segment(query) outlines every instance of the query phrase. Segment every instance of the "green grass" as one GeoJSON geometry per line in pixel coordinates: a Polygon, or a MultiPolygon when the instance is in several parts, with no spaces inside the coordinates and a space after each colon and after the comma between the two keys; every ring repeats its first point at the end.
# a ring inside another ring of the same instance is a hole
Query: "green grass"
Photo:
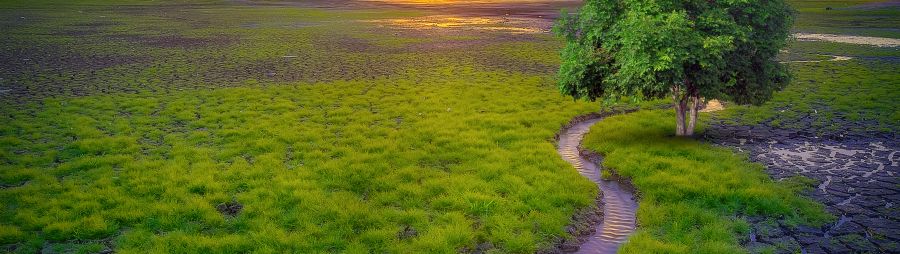
{"type": "Polygon", "coordinates": [[[559,159],[550,140],[557,129],[574,115],[590,111],[591,104],[567,102],[538,76],[446,68],[409,71],[404,78],[251,88],[237,88],[157,94],[117,95],[50,100],[32,109],[6,111],[0,131],[3,185],[24,185],[3,190],[0,235],[5,243],[19,243],[18,252],[33,252],[45,243],[64,244],[75,239],[89,245],[110,238],[119,252],[326,252],[451,252],[483,242],[493,242],[502,252],[527,253],[546,246],[553,239],[567,236],[563,230],[575,209],[591,205],[597,189],[559,159]],[[216,211],[216,205],[234,200],[244,205],[243,211],[233,219],[216,211]],[[407,225],[419,233],[410,239],[398,239],[398,232],[407,225]],[[454,79],[440,78],[450,72],[456,73],[454,79]]]}
{"type": "Polygon", "coordinates": [[[503,33],[422,33],[377,27],[371,20],[425,15],[421,12],[395,9],[337,10],[261,6],[251,7],[223,3],[188,5],[135,1],[125,9],[98,1],[83,1],[62,12],[42,2],[9,2],[0,12],[8,29],[0,42],[11,50],[20,72],[8,77],[30,94],[1,98],[0,113],[0,245],[17,253],[32,253],[44,249],[90,253],[110,247],[120,253],[369,252],[414,253],[452,253],[488,242],[500,253],[532,253],[568,236],[565,229],[575,211],[592,205],[598,190],[570,168],[555,152],[552,137],[568,119],[597,109],[599,105],[568,100],[557,93],[546,67],[556,62],[556,43],[546,35],[508,40],[503,33]],[[234,201],[244,206],[238,215],[223,215],[215,207],[234,201]],[[463,48],[437,48],[448,41],[465,43],[463,48]],[[116,60],[93,64],[98,57],[116,60]]]}
{"type": "MultiPolygon", "coordinates": [[[[4,36],[0,41],[20,72],[2,75],[30,93],[18,97],[0,93],[0,245],[17,253],[32,253],[44,249],[92,254],[109,247],[123,253],[349,252],[452,253],[490,242],[498,253],[532,253],[568,236],[564,230],[575,210],[592,205],[598,190],[557,156],[551,139],[559,127],[574,116],[597,110],[598,104],[575,102],[558,94],[551,79],[560,43],[548,35],[516,35],[491,32],[416,32],[379,27],[371,20],[416,17],[434,13],[386,8],[368,10],[249,6],[219,2],[78,0],[61,7],[53,1],[11,1],[0,4],[4,36]],[[216,205],[238,202],[244,207],[235,217],[218,212],[216,205]]],[[[738,215],[756,214],[816,222],[825,219],[812,204],[792,194],[804,184],[773,184],[746,157],[690,141],[669,138],[671,115],[659,110],[606,119],[588,138],[614,141],[593,143],[622,175],[633,178],[642,194],[641,229],[624,251],[651,250],[741,252],[734,233],[748,230],[738,215]]],[[[895,63],[852,62],[798,65],[797,84],[764,107],[734,107],[720,118],[750,122],[774,118],[774,108],[795,107],[798,116],[818,108],[813,103],[791,103],[798,97],[837,100],[848,117],[875,119],[887,127],[897,121],[896,104],[881,97],[841,99],[843,89],[891,95],[896,73],[872,71],[871,65],[890,71],[895,63]],[[856,79],[881,85],[860,90],[849,84],[856,79]],[[804,90],[832,82],[815,95],[804,95],[804,90]],[[856,77],[829,76],[840,70],[854,70],[856,77]]],[[[803,59],[844,48],[872,58],[894,57],[896,50],[817,43],[800,43],[790,51],[803,59]]]]}
{"type": "MultiPolygon", "coordinates": [[[[732,124],[753,125],[763,123],[779,128],[801,129],[819,134],[839,132],[882,132],[887,133],[900,131],[900,100],[900,92],[897,88],[900,77],[896,70],[900,67],[900,49],[894,48],[826,42],[793,41],[780,58],[785,61],[830,59],[832,55],[852,57],[850,61],[830,61],[815,63],[790,63],[793,81],[785,90],[776,94],[772,100],[758,106],[728,105],[724,111],[714,113],[709,120],[722,121],[732,124]],[[812,119],[806,124],[803,119],[812,119]]],[[[872,32],[882,28],[893,28],[890,21],[897,18],[898,8],[856,9],[852,7],[879,1],[790,1],[798,11],[798,19],[795,29],[806,32],[818,32],[898,38],[898,32],[872,32]],[[868,29],[845,29],[841,27],[872,28],[868,29]],[[825,10],[830,6],[834,10],[825,10]]]]}
{"type": "Polygon", "coordinates": [[[769,101],[760,106],[747,106],[731,105],[724,111],[714,113],[714,119],[721,120],[734,124],[758,124],[764,122],[777,127],[797,129],[807,129],[811,131],[824,132],[839,130],[859,131],[892,132],[900,130],[900,103],[896,98],[900,98],[900,90],[896,89],[900,75],[896,71],[900,65],[896,60],[900,53],[895,49],[888,49],[863,46],[850,46],[833,43],[815,42],[797,42],[790,49],[791,53],[818,55],[837,55],[855,57],[851,60],[811,63],[790,63],[793,81],[785,90],[778,93],[769,101]],[[802,118],[813,119],[809,125],[802,122],[802,118]],[[855,123],[848,127],[847,122],[855,123]]]}
{"type": "Polygon", "coordinates": [[[895,25],[900,21],[900,8],[894,7],[863,7],[866,5],[885,1],[875,0],[830,0],[826,1],[814,0],[790,0],[789,2],[797,11],[797,18],[794,30],[802,32],[857,35],[893,38],[900,38],[900,33],[895,25]]]}
{"type": "Polygon", "coordinates": [[[702,143],[695,140],[674,137],[674,113],[669,110],[645,110],[634,113],[606,118],[591,129],[584,142],[585,148],[604,154],[603,166],[630,180],[639,193],[638,230],[623,247],[620,253],[744,253],[739,236],[748,235],[749,226],[742,216],[765,216],[786,219],[794,223],[821,224],[834,218],[823,211],[822,205],[798,196],[798,192],[808,187],[811,183],[798,179],[775,183],[765,174],[763,166],[749,162],[745,154],[734,154],[731,150],[702,143]]]}

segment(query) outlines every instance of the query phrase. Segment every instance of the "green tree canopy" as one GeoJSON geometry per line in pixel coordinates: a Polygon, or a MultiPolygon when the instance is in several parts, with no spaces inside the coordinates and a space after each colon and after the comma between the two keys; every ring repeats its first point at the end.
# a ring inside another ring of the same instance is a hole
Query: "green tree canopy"
{"type": "Polygon", "coordinates": [[[792,10],[783,0],[587,0],[585,5],[577,14],[569,15],[564,12],[555,29],[557,34],[565,38],[567,43],[562,53],[563,60],[558,77],[560,91],[577,99],[614,101],[624,98],[643,99],[656,99],[671,96],[675,102],[678,135],[692,135],[701,98],[725,100],[741,104],[759,104],[769,99],[774,92],[785,87],[789,80],[787,67],[774,59],[787,40],[792,19],[792,10]],[[686,113],[690,121],[685,125],[686,113]]]}

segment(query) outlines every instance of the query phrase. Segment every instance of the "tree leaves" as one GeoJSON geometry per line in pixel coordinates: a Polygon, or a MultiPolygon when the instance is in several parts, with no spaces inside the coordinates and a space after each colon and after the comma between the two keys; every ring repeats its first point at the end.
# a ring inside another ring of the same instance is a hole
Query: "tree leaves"
{"type": "Polygon", "coordinates": [[[560,91],[576,99],[597,100],[614,100],[623,97],[642,99],[655,99],[667,96],[672,86],[682,86],[681,91],[698,90],[701,96],[710,99],[727,100],[742,104],[762,102],[770,98],[773,92],[782,89],[789,79],[786,67],[774,60],[779,50],[785,45],[792,19],[791,10],[783,0],[759,1],[623,0],[588,0],[583,8],[575,15],[564,14],[554,30],[567,41],[558,78],[560,91]]]}

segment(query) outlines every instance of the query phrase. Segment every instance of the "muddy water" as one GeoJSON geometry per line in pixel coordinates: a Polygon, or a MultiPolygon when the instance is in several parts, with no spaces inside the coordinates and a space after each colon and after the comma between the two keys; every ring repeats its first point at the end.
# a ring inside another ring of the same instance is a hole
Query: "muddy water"
{"type": "Polygon", "coordinates": [[[595,118],[580,122],[563,132],[560,138],[558,152],[566,161],[573,165],[580,174],[597,184],[603,194],[604,213],[603,221],[589,239],[580,246],[578,253],[616,253],[622,243],[634,232],[636,225],[635,213],[637,206],[633,193],[625,186],[615,181],[608,181],[601,178],[599,166],[580,155],[579,147],[584,136],[593,124],[599,122],[602,118],[595,118]]]}

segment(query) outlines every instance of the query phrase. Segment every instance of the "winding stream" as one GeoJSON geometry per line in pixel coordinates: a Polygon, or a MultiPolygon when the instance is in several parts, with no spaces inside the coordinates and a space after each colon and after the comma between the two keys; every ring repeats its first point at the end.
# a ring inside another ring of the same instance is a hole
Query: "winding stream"
{"type": "Polygon", "coordinates": [[[603,221],[594,232],[580,247],[578,253],[616,253],[620,246],[634,231],[636,227],[635,213],[638,206],[630,189],[616,181],[602,180],[599,166],[580,155],[579,147],[584,136],[594,124],[602,120],[602,118],[591,118],[577,123],[560,134],[558,152],[566,161],[573,165],[580,174],[597,184],[603,195],[602,201],[603,205],[603,221]]]}

